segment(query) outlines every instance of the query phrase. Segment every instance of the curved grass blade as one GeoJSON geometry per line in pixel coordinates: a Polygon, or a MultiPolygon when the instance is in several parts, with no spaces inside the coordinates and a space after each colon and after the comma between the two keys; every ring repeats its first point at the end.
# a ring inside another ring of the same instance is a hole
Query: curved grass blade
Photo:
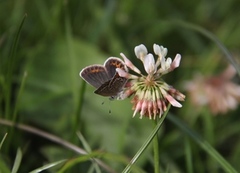
{"type": "Polygon", "coordinates": [[[7,134],[6,132],[5,135],[4,135],[2,140],[0,144],[0,151],[1,149],[1,148],[6,138],[7,134]]]}
{"type": "Polygon", "coordinates": [[[78,163],[86,162],[87,161],[91,161],[92,159],[93,158],[99,156],[99,153],[90,153],[92,154],[88,154],[80,156],[76,158],[72,159],[67,162],[66,163],[58,172],[59,173],[63,173],[65,172],[72,167],[78,163]]]}
{"type": "Polygon", "coordinates": [[[22,151],[18,148],[16,157],[14,163],[11,173],[17,173],[22,160],[22,151]]]}
{"type": "MultiPolygon", "coordinates": [[[[80,133],[78,130],[77,135],[81,142],[85,150],[89,153],[93,152],[92,151],[91,147],[90,146],[87,141],[86,141],[84,137],[81,133],[81,131],[80,133]]],[[[93,168],[96,173],[100,173],[101,171],[97,163],[93,160],[93,165],[92,170],[93,168]]]]}
{"type": "Polygon", "coordinates": [[[5,95],[6,103],[6,107],[5,105],[6,112],[5,114],[7,118],[10,118],[10,115],[13,114],[9,111],[11,111],[11,104],[10,106],[11,98],[11,91],[12,91],[11,87],[12,79],[14,68],[14,64],[16,61],[16,57],[17,47],[19,42],[20,34],[21,33],[24,22],[27,16],[27,14],[25,14],[22,20],[18,29],[17,33],[10,51],[9,60],[7,65],[6,80],[6,91],[5,89],[6,97],[5,95]]]}
{"type": "Polygon", "coordinates": [[[25,71],[23,75],[22,80],[20,86],[20,90],[19,88],[18,94],[16,99],[16,103],[13,111],[13,117],[12,119],[14,123],[17,119],[17,115],[18,111],[19,101],[21,97],[22,93],[24,89],[27,76],[27,72],[25,71]]]}
{"type": "Polygon", "coordinates": [[[60,164],[66,161],[66,159],[65,159],[51,163],[45,165],[30,172],[31,173],[38,173],[51,168],[60,164]]]}

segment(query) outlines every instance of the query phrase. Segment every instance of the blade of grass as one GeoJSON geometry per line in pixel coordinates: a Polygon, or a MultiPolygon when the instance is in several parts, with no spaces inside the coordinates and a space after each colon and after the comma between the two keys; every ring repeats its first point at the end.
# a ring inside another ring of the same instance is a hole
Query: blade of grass
{"type": "Polygon", "coordinates": [[[7,136],[7,133],[4,134],[6,135],[4,135],[2,141],[1,139],[0,147],[0,151],[1,149],[1,148],[3,144],[3,143],[5,140],[7,136]]]}
{"type": "Polygon", "coordinates": [[[190,136],[196,143],[210,155],[215,159],[226,172],[237,173],[237,171],[221,156],[208,142],[203,139],[194,131],[188,127],[179,119],[171,114],[170,113],[167,117],[168,121],[169,120],[182,130],[184,132],[190,136]]]}
{"type": "Polygon", "coordinates": [[[58,172],[58,173],[62,173],[66,172],[66,170],[70,169],[70,168],[79,163],[86,162],[86,161],[90,161],[93,159],[91,158],[102,156],[104,155],[104,153],[98,152],[94,152],[84,155],[82,155],[76,158],[74,158],[70,160],[67,162],[66,163],[58,172]]]}
{"type": "Polygon", "coordinates": [[[143,152],[144,152],[155,136],[160,128],[165,118],[166,117],[171,106],[170,104],[169,104],[166,111],[159,121],[158,122],[157,124],[151,133],[148,137],[147,139],[135,155],[130,162],[125,168],[122,172],[123,173],[128,173],[132,168],[135,163],[139,158],[143,152]]]}
{"type": "Polygon", "coordinates": [[[18,170],[22,160],[22,153],[21,149],[18,148],[16,156],[13,167],[11,173],[17,173],[18,170]]]}
{"type": "MultiPolygon", "coordinates": [[[[85,150],[89,153],[93,152],[92,151],[91,147],[90,146],[81,133],[80,133],[78,130],[77,135],[82,143],[85,150]]],[[[96,165],[96,161],[95,163],[93,159],[93,168],[95,171],[93,172],[100,173],[101,171],[99,167],[97,163],[96,165]]]]}
{"type": "Polygon", "coordinates": [[[188,137],[185,137],[184,143],[185,149],[185,154],[186,158],[185,156],[186,162],[187,172],[189,173],[193,173],[193,168],[192,155],[192,151],[189,139],[188,137]]]}
{"type": "Polygon", "coordinates": [[[38,173],[51,168],[60,164],[67,161],[65,160],[67,159],[65,159],[51,163],[45,165],[30,172],[31,173],[38,173]]]}
{"type": "Polygon", "coordinates": [[[16,61],[16,57],[17,47],[19,43],[20,33],[21,33],[24,22],[27,16],[26,14],[25,14],[21,22],[19,27],[14,41],[10,51],[9,60],[7,66],[6,82],[5,91],[5,98],[6,102],[5,109],[6,110],[5,115],[7,118],[8,119],[10,118],[11,114],[10,110],[11,110],[11,92],[12,86],[11,88],[12,81],[12,77],[14,69],[14,64],[16,61]]]}
{"type": "Polygon", "coordinates": [[[27,76],[27,72],[24,72],[23,77],[21,82],[19,91],[16,99],[15,106],[14,108],[12,121],[15,122],[17,119],[18,106],[19,104],[18,105],[19,101],[20,97],[21,99],[21,95],[23,91],[25,84],[27,76]]]}
{"type": "Polygon", "coordinates": [[[90,145],[89,145],[81,133],[81,132],[78,131],[77,134],[78,137],[82,143],[84,148],[88,153],[92,152],[90,145]]]}

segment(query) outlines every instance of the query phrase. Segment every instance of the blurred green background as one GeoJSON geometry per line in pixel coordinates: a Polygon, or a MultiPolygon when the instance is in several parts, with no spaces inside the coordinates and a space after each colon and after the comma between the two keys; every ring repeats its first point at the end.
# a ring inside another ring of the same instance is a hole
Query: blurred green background
{"type": "MultiPolygon", "coordinates": [[[[111,56],[118,57],[121,52],[134,62],[138,68],[143,69],[141,62],[136,59],[134,53],[134,47],[142,43],[153,53],[152,47],[154,43],[168,47],[168,56],[174,58],[177,53],[182,54],[182,60],[179,68],[164,77],[165,81],[186,94],[186,99],[181,110],[173,107],[170,111],[211,143],[235,169],[240,170],[239,162],[240,158],[240,108],[221,116],[212,116],[206,108],[198,113],[183,89],[184,82],[193,78],[195,73],[201,73],[205,75],[214,75],[219,73],[227,66],[228,62],[217,45],[204,35],[184,25],[188,23],[201,27],[211,32],[221,41],[237,60],[239,60],[240,30],[240,0],[234,0],[225,1],[189,0],[183,1],[151,0],[147,1],[129,0],[118,1],[114,0],[99,1],[93,0],[50,0],[0,0],[0,7],[0,114],[0,118],[18,122],[42,129],[83,148],[82,144],[75,132],[80,130],[92,150],[115,154],[119,157],[132,158],[146,139],[153,128],[153,124],[148,118],[132,118],[132,113],[130,99],[119,101],[110,101],[106,98],[93,94],[94,88],[89,85],[85,85],[83,80],[79,77],[80,70],[90,64],[103,64],[106,59],[111,56]],[[13,49],[14,42],[25,14],[27,15],[22,26],[17,47],[13,49]],[[20,89],[23,81],[25,81],[21,91],[20,89]],[[26,79],[23,74],[27,73],[26,79]]],[[[8,135],[0,151],[0,158],[1,166],[11,170],[18,147],[23,151],[23,159],[19,168],[19,172],[28,172],[45,164],[64,159],[77,158],[78,154],[40,137],[24,131],[0,124],[0,142],[6,132],[8,135]]],[[[161,168],[170,172],[215,172],[224,172],[217,163],[173,124],[166,120],[159,134],[161,168]],[[192,170],[187,166],[185,154],[188,143],[191,147],[192,157],[192,170]]],[[[153,155],[150,147],[141,158],[137,165],[145,172],[153,172],[153,155]]],[[[77,163],[69,168],[69,172],[87,172],[91,162],[77,163]]],[[[114,158],[105,160],[109,166],[120,172],[126,165],[114,158]]],[[[46,172],[55,172],[58,168],[46,170],[46,172]]],[[[239,78],[235,80],[239,83],[239,78]]]]}

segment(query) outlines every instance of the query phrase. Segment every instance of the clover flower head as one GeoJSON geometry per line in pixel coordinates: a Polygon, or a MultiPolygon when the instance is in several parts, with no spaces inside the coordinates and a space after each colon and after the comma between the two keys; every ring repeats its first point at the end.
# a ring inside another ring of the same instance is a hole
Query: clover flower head
{"type": "Polygon", "coordinates": [[[231,80],[236,73],[236,71],[232,66],[228,66],[220,75],[213,76],[209,76],[207,77],[200,74],[196,75],[193,80],[186,82],[186,83],[185,87],[188,92],[191,101],[195,106],[200,108],[203,106],[208,106],[210,111],[214,115],[224,114],[228,112],[229,110],[233,110],[236,109],[239,103],[240,99],[240,85],[239,85],[235,83],[231,80]]]}
{"type": "Polygon", "coordinates": [[[181,58],[181,54],[177,54],[174,60],[170,58],[166,58],[167,53],[167,49],[154,43],[153,48],[154,52],[157,57],[156,62],[153,54],[147,52],[147,48],[142,44],[134,48],[136,57],[142,61],[145,70],[148,75],[143,75],[141,71],[122,53],[120,54],[124,60],[127,67],[137,74],[132,74],[121,69],[117,68],[116,70],[120,76],[129,79],[125,87],[125,88],[121,94],[121,99],[129,97],[133,95],[132,101],[134,112],[133,117],[138,113],[140,113],[140,118],[146,116],[151,119],[155,119],[163,114],[166,110],[169,103],[175,107],[183,107],[177,100],[184,102],[185,96],[173,87],[169,85],[164,81],[163,82],[162,76],[172,71],[179,66],[181,58]]]}

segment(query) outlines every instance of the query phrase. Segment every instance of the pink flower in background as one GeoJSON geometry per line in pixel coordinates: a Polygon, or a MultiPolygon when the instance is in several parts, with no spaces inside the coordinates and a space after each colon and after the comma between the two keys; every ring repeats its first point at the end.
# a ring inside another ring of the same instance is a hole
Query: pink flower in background
{"type": "Polygon", "coordinates": [[[221,113],[223,114],[230,110],[236,109],[238,104],[240,100],[240,85],[235,84],[231,80],[234,76],[236,73],[235,69],[231,66],[229,66],[225,71],[218,76],[206,77],[205,77],[201,75],[196,76],[192,81],[187,82],[186,89],[188,90],[191,101],[197,106],[199,106],[208,105],[211,111],[214,115],[221,113]]]}
{"type": "Polygon", "coordinates": [[[116,70],[120,76],[129,79],[125,87],[125,88],[121,94],[121,99],[127,98],[133,95],[132,102],[134,111],[133,118],[139,111],[141,119],[144,116],[155,119],[156,117],[160,117],[166,110],[169,103],[175,107],[183,107],[177,100],[184,102],[185,96],[173,87],[169,85],[164,81],[163,82],[162,76],[172,71],[179,66],[181,58],[181,54],[177,54],[174,60],[170,58],[165,58],[167,53],[167,49],[154,43],[153,48],[154,52],[158,57],[156,61],[152,53],[148,53],[147,48],[142,44],[135,47],[135,53],[138,59],[140,59],[142,62],[147,75],[144,75],[124,54],[120,54],[123,58],[126,66],[134,72],[134,74],[130,73],[118,68],[116,70]]]}

